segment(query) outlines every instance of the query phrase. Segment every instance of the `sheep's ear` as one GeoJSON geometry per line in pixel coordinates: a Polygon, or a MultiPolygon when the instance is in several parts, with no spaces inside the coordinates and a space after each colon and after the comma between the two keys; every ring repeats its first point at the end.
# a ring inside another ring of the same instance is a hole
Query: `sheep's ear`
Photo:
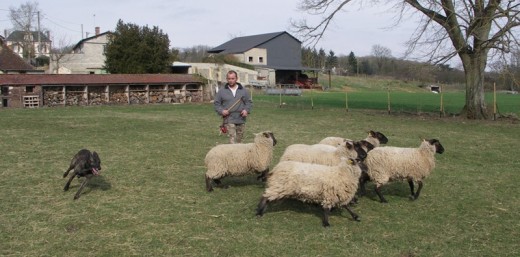
{"type": "Polygon", "coordinates": [[[351,149],[355,146],[354,145],[352,141],[348,141],[348,139],[345,143],[347,149],[351,149]]]}
{"type": "Polygon", "coordinates": [[[354,160],[351,158],[348,159],[348,164],[353,165],[355,164],[355,160],[354,160]]]}
{"type": "Polygon", "coordinates": [[[368,131],[368,136],[375,137],[375,132],[373,130],[369,130],[371,131],[368,131]]]}

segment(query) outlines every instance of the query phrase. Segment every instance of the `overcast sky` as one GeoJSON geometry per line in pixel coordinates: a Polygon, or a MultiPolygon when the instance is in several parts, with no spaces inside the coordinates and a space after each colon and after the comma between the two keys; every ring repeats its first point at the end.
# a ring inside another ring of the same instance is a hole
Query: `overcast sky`
{"type": "MultiPolygon", "coordinates": [[[[69,0],[42,0],[37,2],[42,13],[41,26],[51,31],[51,38],[55,43],[61,40],[69,44],[76,44],[87,32],[91,37],[94,32],[94,27],[99,26],[102,32],[114,30],[119,19],[126,23],[132,23],[142,26],[157,26],[170,37],[171,47],[182,48],[200,45],[215,47],[237,36],[245,36],[283,31],[291,33],[290,20],[299,20],[304,17],[316,21],[319,16],[310,16],[297,10],[299,0],[156,0],[91,0],[87,1],[69,0]]],[[[394,14],[388,11],[390,6],[366,6],[362,8],[357,4],[350,5],[338,14],[317,47],[334,51],[336,55],[347,55],[352,51],[357,57],[370,55],[372,46],[378,44],[391,50],[394,57],[401,58],[406,48],[405,43],[416,28],[416,20],[411,19],[394,28],[394,14]]],[[[0,27],[1,31],[12,28],[8,11],[10,7],[18,7],[27,0],[11,0],[0,3],[0,27]]]]}

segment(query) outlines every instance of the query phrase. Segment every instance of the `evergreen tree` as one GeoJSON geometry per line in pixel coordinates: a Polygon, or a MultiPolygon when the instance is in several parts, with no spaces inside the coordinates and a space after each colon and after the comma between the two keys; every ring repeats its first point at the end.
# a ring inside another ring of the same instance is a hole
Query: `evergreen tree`
{"type": "Polygon", "coordinates": [[[349,73],[353,74],[357,74],[358,72],[358,62],[356,57],[354,53],[351,51],[348,57],[348,67],[349,73]]]}
{"type": "Polygon", "coordinates": [[[152,29],[147,26],[141,27],[135,24],[125,23],[119,19],[114,35],[110,38],[106,47],[105,56],[105,68],[109,73],[118,74],[132,74],[155,73],[164,73],[168,71],[172,60],[172,55],[169,49],[170,42],[167,34],[164,34],[162,30],[155,26],[152,29]]]}
{"type": "Polygon", "coordinates": [[[326,69],[331,69],[337,66],[338,62],[338,58],[335,54],[334,51],[330,50],[329,53],[329,55],[327,55],[325,65],[326,69]]]}

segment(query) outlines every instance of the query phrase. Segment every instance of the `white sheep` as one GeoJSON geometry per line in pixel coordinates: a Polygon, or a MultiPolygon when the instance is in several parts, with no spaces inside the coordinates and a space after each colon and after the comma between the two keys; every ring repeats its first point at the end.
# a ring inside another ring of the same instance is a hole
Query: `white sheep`
{"type": "Polygon", "coordinates": [[[268,203],[277,200],[285,198],[290,198],[297,199],[304,202],[310,202],[319,204],[323,207],[324,215],[322,221],[322,225],[326,227],[330,225],[328,219],[330,212],[333,207],[345,207],[355,221],[360,221],[359,216],[352,211],[348,205],[353,198],[357,190],[359,177],[361,174],[361,170],[354,159],[350,159],[342,158],[339,164],[335,166],[305,163],[292,161],[283,161],[278,163],[268,175],[266,188],[258,205],[256,215],[259,217],[263,216],[268,203]]]}
{"type": "Polygon", "coordinates": [[[280,161],[297,161],[307,163],[313,163],[333,166],[339,163],[341,157],[357,159],[364,159],[366,156],[366,151],[364,150],[359,142],[349,141],[345,141],[336,147],[322,144],[309,145],[303,144],[296,144],[288,146],[285,150],[280,159],[280,161]]]}
{"type": "Polygon", "coordinates": [[[273,133],[269,131],[259,133],[255,134],[254,143],[228,144],[223,144],[213,147],[207,154],[205,158],[205,163],[207,170],[205,177],[207,192],[213,191],[212,181],[218,186],[222,185],[220,179],[227,176],[240,176],[256,172],[262,173],[257,177],[265,182],[265,176],[269,171],[269,166],[271,163],[273,155],[273,149],[277,142],[273,133]]]}
{"type": "MultiPolygon", "coordinates": [[[[373,149],[374,147],[378,147],[382,144],[388,143],[388,139],[383,133],[376,131],[370,130],[366,138],[360,141],[364,149],[367,153],[373,149]]],[[[362,174],[360,178],[359,193],[361,196],[366,194],[365,184],[369,179],[368,175],[367,175],[365,166],[363,163],[359,163],[362,168],[362,174]]],[[[351,140],[340,137],[326,137],[318,143],[321,144],[325,144],[333,146],[336,146],[347,140],[351,140]]]]}
{"type": "MultiPolygon", "coordinates": [[[[380,132],[370,130],[367,137],[363,140],[360,141],[362,142],[366,142],[370,143],[373,147],[377,147],[381,144],[385,144],[388,142],[388,138],[383,134],[380,132]]],[[[343,138],[341,137],[326,137],[319,142],[319,144],[325,144],[329,145],[336,146],[342,143],[343,141],[348,140],[352,141],[353,140],[343,138]]],[[[367,145],[364,145],[366,151],[368,152],[367,145]]]]}
{"type": "Polygon", "coordinates": [[[443,154],[444,149],[440,142],[436,139],[426,140],[424,139],[418,148],[384,147],[378,147],[369,152],[364,162],[367,168],[367,173],[370,178],[375,184],[375,190],[381,202],[386,203],[387,201],[383,196],[381,192],[381,187],[392,180],[407,180],[409,184],[411,192],[410,198],[414,200],[418,199],[421,190],[423,186],[422,180],[428,176],[435,167],[435,153],[443,154]],[[414,193],[414,181],[418,183],[418,191],[414,193]]]}

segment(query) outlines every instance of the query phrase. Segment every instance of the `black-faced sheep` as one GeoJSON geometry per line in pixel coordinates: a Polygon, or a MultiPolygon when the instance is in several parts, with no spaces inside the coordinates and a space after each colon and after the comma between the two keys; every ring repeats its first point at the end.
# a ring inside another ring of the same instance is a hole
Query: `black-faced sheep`
{"type": "Polygon", "coordinates": [[[328,219],[330,212],[333,207],[345,207],[355,221],[360,221],[359,216],[352,211],[348,205],[353,198],[357,190],[359,177],[361,174],[361,170],[356,161],[351,159],[342,158],[339,164],[335,166],[305,163],[292,161],[283,161],[278,163],[268,175],[266,188],[258,205],[256,216],[261,217],[264,213],[269,202],[285,198],[290,198],[297,199],[304,202],[310,202],[320,204],[323,209],[323,214],[322,225],[326,227],[330,225],[328,219]]]}
{"type": "Polygon", "coordinates": [[[318,144],[313,145],[297,144],[291,145],[286,148],[279,161],[297,161],[307,163],[311,163],[327,165],[337,165],[340,161],[342,157],[357,159],[364,159],[366,156],[366,152],[362,147],[361,142],[345,141],[335,147],[330,145],[318,144]]]}
{"type": "MultiPolygon", "coordinates": [[[[369,149],[367,149],[368,145],[364,143],[367,142],[373,146],[371,147],[377,147],[381,145],[379,144],[386,144],[388,141],[388,139],[383,133],[375,131],[370,130],[368,133],[368,136],[364,139],[360,141],[364,146],[367,153],[369,149]]],[[[347,140],[347,141],[351,141],[353,140],[343,138],[341,137],[326,137],[319,142],[319,144],[325,144],[329,145],[336,146],[340,144],[344,141],[347,140]]]]}
{"type": "Polygon", "coordinates": [[[261,174],[257,177],[265,181],[265,176],[269,171],[269,166],[271,163],[273,155],[273,149],[277,142],[273,133],[269,131],[259,133],[255,134],[254,143],[226,144],[217,145],[208,152],[205,158],[205,163],[207,170],[205,176],[206,188],[209,193],[213,190],[212,181],[218,186],[222,185],[220,179],[227,176],[240,176],[256,172],[261,174]]]}
{"type": "Polygon", "coordinates": [[[383,196],[381,192],[381,187],[392,180],[407,180],[409,184],[411,192],[410,198],[413,200],[418,199],[420,193],[423,186],[423,179],[427,177],[435,167],[435,153],[443,154],[444,149],[438,139],[431,139],[429,140],[423,140],[418,148],[384,147],[378,147],[369,152],[364,162],[367,167],[367,173],[370,178],[376,185],[375,190],[381,202],[386,203],[387,201],[383,196]],[[418,183],[418,189],[414,193],[414,181],[418,183]]]}
{"type": "MultiPolygon", "coordinates": [[[[366,138],[358,142],[362,144],[364,150],[368,153],[370,151],[375,147],[378,147],[382,144],[388,143],[388,139],[382,132],[370,130],[366,138]]],[[[366,195],[365,183],[370,179],[366,172],[366,167],[363,162],[359,164],[362,168],[362,174],[360,178],[359,195],[366,195]]],[[[346,139],[341,137],[326,137],[318,143],[321,144],[325,144],[333,146],[336,146],[340,144],[345,141],[350,141],[350,139],[346,139]]]]}

